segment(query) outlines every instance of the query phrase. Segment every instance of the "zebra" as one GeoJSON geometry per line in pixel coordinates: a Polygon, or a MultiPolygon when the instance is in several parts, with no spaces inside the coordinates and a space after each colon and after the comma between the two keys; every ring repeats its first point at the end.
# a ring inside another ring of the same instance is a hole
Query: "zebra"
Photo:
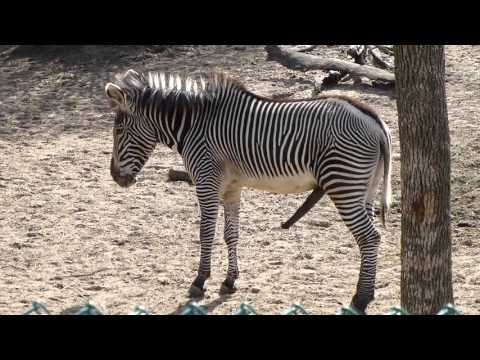
{"type": "Polygon", "coordinates": [[[314,190],[305,203],[284,227],[289,227],[297,220],[325,194],[329,196],[359,246],[361,261],[356,291],[349,305],[363,313],[374,297],[377,257],[380,235],[374,224],[374,199],[383,173],[382,222],[384,226],[391,200],[391,137],[389,128],[370,107],[352,98],[339,95],[324,95],[312,99],[276,100],[258,95],[250,91],[240,82],[221,72],[190,74],[170,72],[153,72],[140,73],[130,70],[106,85],[105,92],[115,114],[113,130],[113,150],[110,166],[112,179],[122,187],[131,187],[157,144],[163,144],[179,153],[194,184],[200,210],[200,259],[197,274],[189,289],[190,297],[204,296],[204,286],[211,273],[211,255],[219,208],[223,203],[224,211],[224,239],[228,252],[228,266],[227,275],[220,288],[220,294],[231,294],[236,291],[235,282],[239,275],[237,260],[237,243],[239,236],[239,213],[241,192],[244,187],[270,192],[288,194],[314,190]]]}

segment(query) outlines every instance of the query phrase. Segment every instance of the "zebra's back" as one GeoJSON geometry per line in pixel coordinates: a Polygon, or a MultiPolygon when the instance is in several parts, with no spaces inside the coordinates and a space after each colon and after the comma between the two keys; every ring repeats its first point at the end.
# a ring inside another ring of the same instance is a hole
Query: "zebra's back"
{"type": "Polygon", "coordinates": [[[244,98],[240,95],[229,102],[226,109],[217,110],[207,131],[207,141],[213,152],[224,164],[227,176],[231,176],[239,181],[241,185],[267,191],[282,193],[290,193],[303,192],[314,188],[318,182],[318,166],[322,159],[334,153],[340,142],[348,141],[349,146],[357,146],[360,158],[362,150],[370,152],[379,145],[377,140],[380,130],[376,120],[363,113],[350,103],[340,99],[323,99],[312,101],[280,103],[244,98]]]}

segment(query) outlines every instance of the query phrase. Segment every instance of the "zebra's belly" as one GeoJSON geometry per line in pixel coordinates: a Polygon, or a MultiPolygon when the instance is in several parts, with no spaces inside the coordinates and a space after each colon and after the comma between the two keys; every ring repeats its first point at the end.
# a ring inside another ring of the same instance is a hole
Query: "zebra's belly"
{"type": "Polygon", "coordinates": [[[293,193],[301,193],[315,188],[317,184],[316,180],[311,174],[303,173],[295,176],[283,177],[274,177],[252,178],[244,178],[239,182],[246,187],[269,192],[286,194],[293,193]]]}

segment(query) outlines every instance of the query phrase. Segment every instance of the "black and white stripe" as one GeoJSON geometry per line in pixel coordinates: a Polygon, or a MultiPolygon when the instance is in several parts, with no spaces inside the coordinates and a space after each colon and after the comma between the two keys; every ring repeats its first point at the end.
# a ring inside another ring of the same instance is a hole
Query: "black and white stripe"
{"type": "Polygon", "coordinates": [[[151,72],[143,76],[130,70],[114,84],[108,84],[106,91],[117,112],[114,134],[114,153],[112,159],[112,175],[122,186],[122,176],[135,177],[147,160],[157,142],[178,150],[195,184],[201,211],[200,239],[201,243],[201,255],[198,275],[191,288],[193,294],[201,293],[205,281],[210,275],[211,255],[219,204],[223,203],[225,210],[225,239],[228,248],[229,264],[227,277],[221,289],[232,293],[238,273],[236,254],[240,197],[242,187],[250,187],[278,193],[304,192],[318,187],[333,200],[343,220],[357,241],[362,259],[357,291],[351,303],[362,312],[373,298],[375,281],[377,250],[380,237],[373,223],[373,202],[382,173],[384,182],[383,201],[384,210],[388,210],[390,199],[390,156],[391,140],[388,128],[373,111],[351,99],[340,97],[325,97],[313,100],[276,101],[260,97],[248,91],[240,84],[222,74],[188,76],[151,72]]]}

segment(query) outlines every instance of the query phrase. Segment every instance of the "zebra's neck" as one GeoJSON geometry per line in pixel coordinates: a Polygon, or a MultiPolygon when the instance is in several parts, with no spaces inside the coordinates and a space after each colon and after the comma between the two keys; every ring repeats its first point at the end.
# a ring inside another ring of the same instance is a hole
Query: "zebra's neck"
{"type": "Polygon", "coordinates": [[[214,112],[227,105],[233,98],[236,93],[241,93],[247,96],[251,96],[242,89],[230,86],[225,86],[225,88],[220,88],[208,97],[201,93],[197,95],[180,91],[175,92],[164,98],[157,98],[157,101],[149,106],[144,103],[144,114],[149,120],[153,122],[157,137],[157,141],[177,151],[181,154],[183,149],[186,138],[192,128],[197,122],[206,117],[212,116],[214,112]]]}
{"type": "Polygon", "coordinates": [[[186,96],[180,92],[156,103],[155,107],[155,111],[146,113],[148,119],[153,122],[157,137],[157,141],[181,153],[184,146],[185,140],[190,130],[203,114],[207,104],[204,98],[198,97],[186,96]]]}

